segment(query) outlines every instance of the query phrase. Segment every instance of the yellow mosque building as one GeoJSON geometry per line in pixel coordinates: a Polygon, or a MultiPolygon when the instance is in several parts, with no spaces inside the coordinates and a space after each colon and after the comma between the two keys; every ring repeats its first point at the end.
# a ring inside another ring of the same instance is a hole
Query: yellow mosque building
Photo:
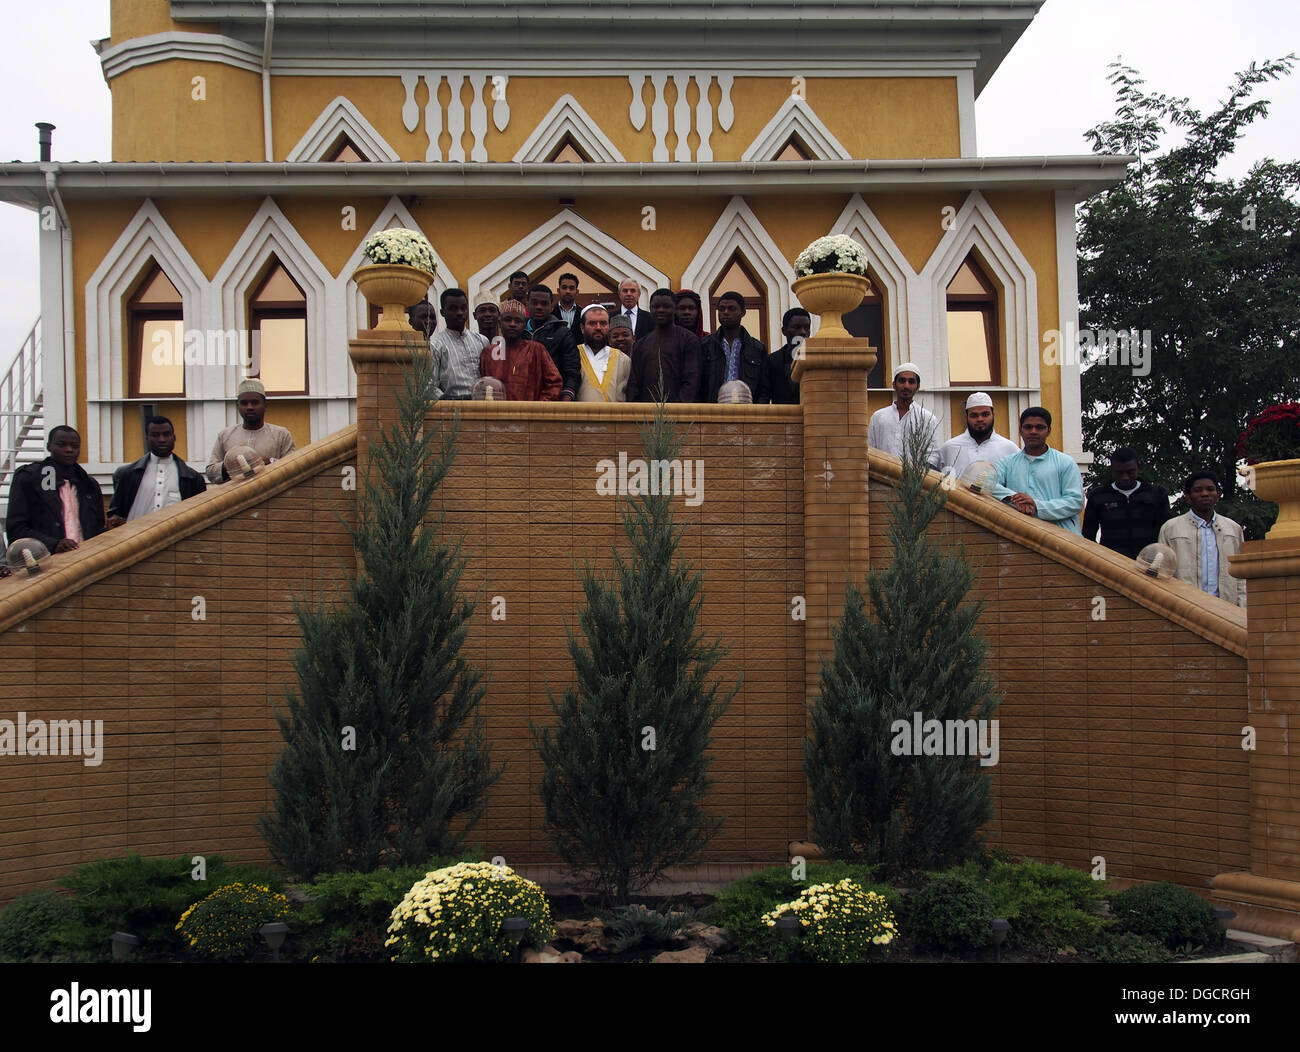
{"type": "Polygon", "coordinates": [[[368,233],[395,225],[420,230],[432,241],[440,265],[431,295],[460,286],[473,302],[498,298],[516,269],[551,285],[563,270],[580,274],[582,302],[608,298],[629,277],[647,294],[659,285],[698,291],[710,318],[721,291],[744,294],[749,332],[775,350],[791,295],[791,260],[818,235],[842,232],[862,242],[871,260],[871,291],[846,324],[881,351],[869,382],[871,411],[887,404],[893,364],[914,361],[923,379],[921,399],[951,435],[964,427],[962,403],[973,388],[991,392],[1004,435],[1025,406],[1044,404],[1058,421],[1051,442],[1082,461],[1078,363],[1044,351],[1077,321],[1075,204],[1123,177],[1123,157],[980,157],[973,102],[1035,15],[1041,0],[1014,0],[994,6],[920,0],[824,4],[734,0],[664,5],[521,3],[499,6],[351,0],[325,5],[276,0],[111,0],[111,37],[95,44],[112,97],[112,161],[0,166],[0,199],[40,213],[41,312],[39,354],[39,381],[7,385],[3,489],[27,431],[69,422],[83,433],[83,462],[109,493],[112,469],[143,454],[142,415],[155,410],[175,421],[179,454],[201,466],[219,430],[236,422],[232,396],[241,377],[256,371],[273,397],[269,419],[290,428],[299,449],[355,421],[356,382],[347,342],[372,321],[351,276],[368,233]]]}

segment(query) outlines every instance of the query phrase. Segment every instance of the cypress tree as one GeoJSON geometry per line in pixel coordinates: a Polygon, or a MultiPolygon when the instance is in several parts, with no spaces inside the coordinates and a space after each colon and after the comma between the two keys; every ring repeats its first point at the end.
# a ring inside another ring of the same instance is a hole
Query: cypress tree
{"type": "Polygon", "coordinates": [[[456,596],[464,564],[459,545],[440,539],[438,522],[427,522],[434,493],[454,461],[456,427],[426,427],[436,377],[426,346],[412,346],[412,362],[398,395],[394,424],[372,447],[351,533],[361,570],[346,573],[341,601],[294,602],[303,643],[293,658],[299,687],[287,695],[287,712],[276,716],[285,744],[269,776],[276,794],[275,813],[261,817],[262,832],[275,858],[299,877],[340,870],[366,871],[422,863],[433,856],[453,853],[485,808],[487,790],[501,772],[492,767],[478,706],[486,690],[482,675],[460,656],[473,606],[456,596]]]}
{"type": "Polygon", "coordinates": [[[915,431],[908,442],[896,503],[891,507],[888,531],[894,555],[888,567],[873,567],[866,581],[871,613],[858,586],[848,581],[843,617],[833,632],[834,654],[822,661],[820,693],[810,712],[810,736],[804,743],[813,835],[831,857],[882,865],[889,878],[947,866],[978,851],[978,829],[991,818],[990,774],[975,755],[917,755],[921,748],[896,720],[913,727],[916,712],[924,720],[989,720],[1000,699],[984,666],[987,645],[975,629],[984,602],[966,600],[973,574],[962,550],[942,551],[926,534],[947,500],[943,485],[925,489],[924,436],[915,431]]]}
{"type": "MultiPolygon", "coordinates": [[[[579,619],[581,640],[569,631],[569,648],[577,671],[577,683],[551,704],[557,719],[550,728],[533,727],[534,740],[544,765],[541,787],[546,830],[557,851],[586,884],[619,903],[660,876],[666,867],[693,861],[723,825],[722,819],[706,812],[702,801],[712,782],[708,774],[710,733],[739,687],[720,697],[710,674],[725,652],[719,642],[706,642],[695,626],[702,601],[702,574],[677,559],[682,530],[674,524],[671,493],[642,493],[623,501],[620,512],[630,554],[614,553],[612,577],[605,581],[588,565],[581,574],[587,604],[579,619]]],[[[649,462],[676,460],[680,449],[673,425],[659,412],[641,434],[649,462]]]]}

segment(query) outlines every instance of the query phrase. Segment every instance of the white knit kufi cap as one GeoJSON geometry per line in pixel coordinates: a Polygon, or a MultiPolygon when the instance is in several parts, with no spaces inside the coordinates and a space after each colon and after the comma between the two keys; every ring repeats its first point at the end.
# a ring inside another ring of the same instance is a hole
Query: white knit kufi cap
{"type": "Polygon", "coordinates": [[[247,393],[254,393],[266,398],[266,393],[265,388],[261,381],[253,378],[242,380],[237,388],[237,397],[247,393]]]}
{"type": "Polygon", "coordinates": [[[912,372],[920,379],[921,375],[919,370],[914,363],[906,362],[897,366],[894,370],[892,375],[892,379],[897,379],[898,375],[903,372],[912,372]]]}
{"type": "Polygon", "coordinates": [[[991,398],[986,392],[975,392],[969,396],[965,404],[965,409],[969,409],[977,407],[993,407],[993,403],[991,398]]]}

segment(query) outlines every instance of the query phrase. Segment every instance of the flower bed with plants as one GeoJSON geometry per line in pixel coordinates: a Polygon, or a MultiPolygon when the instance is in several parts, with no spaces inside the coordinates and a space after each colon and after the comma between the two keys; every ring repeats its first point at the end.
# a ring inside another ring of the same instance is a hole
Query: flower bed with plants
{"type": "Polygon", "coordinates": [[[135,958],[154,961],[269,960],[270,952],[258,936],[263,923],[283,920],[291,932],[281,957],[290,961],[450,962],[539,961],[811,962],[910,961],[1156,963],[1223,954],[1224,937],[1204,898],[1167,882],[1114,891],[1085,872],[1023,859],[988,857],[910,880],[908,889],[873,881],[874,868],[844,862],[810,863],[796,877],[788,866],[758,871],[708,896],[679,901],[648,900],[612,909],[594,909],[572,893],[548,899],[539,886],[505,867],[465,858],[374,872],[322,874],[309,883],[288,887],[275,872],[233,865],[211,856],[199,880],[189,858],[147,859],[132,855],[86,864],[60,881],[67,895],[48,888],[22,897],[0,911],[0,961],[107,961],[112,932],[127,931],[140,939],[135,958]],[[512,916],[525,920],[521,932],[509,932],[503,922],[512,916]],[[780,917],[797,917],[798,927],[781,932],[780,917]]]}

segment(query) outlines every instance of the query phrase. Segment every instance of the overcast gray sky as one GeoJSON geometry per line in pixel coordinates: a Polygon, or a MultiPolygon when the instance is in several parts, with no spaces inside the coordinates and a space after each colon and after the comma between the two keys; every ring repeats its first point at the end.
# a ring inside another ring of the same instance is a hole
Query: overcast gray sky
{"type": "MultiPolygon", "coordinates": [[[[1251,62],[1300,51],[1300,4],[1291,0],[1049,0],[976,103],[979,153],[988,156],[1088,153],[1084,130],[1114,115],[1114,93],[1106,81],[1107,65],[1118,57],[1139,70],[1151,91],[1187,97],[1205,111],[1226,95],[1234,73],[1251,62]]],[[[36,120],[55,123],[55,160],[110,160],[110,94],[88,41],[109,35],[109,0],[48,0],[42,4],[7,5],[2,83],[6,105],[0,109],[0,160],[37,160],[36,120]]],[[[0,299],[0,368],[7,365],[39,313],[37,294],[37,219],[33,213],[0,203],[0,242],[10,247],[0,260],[0,281],[9,293],[0,299]]],[[[1269,118],[1244,138],[1228,174],[1241,175],[1255,159],[1293,160],[1300,156],[1300,76],[1300,71],[1260,92],[1274,103],[1269,118]]]]}

